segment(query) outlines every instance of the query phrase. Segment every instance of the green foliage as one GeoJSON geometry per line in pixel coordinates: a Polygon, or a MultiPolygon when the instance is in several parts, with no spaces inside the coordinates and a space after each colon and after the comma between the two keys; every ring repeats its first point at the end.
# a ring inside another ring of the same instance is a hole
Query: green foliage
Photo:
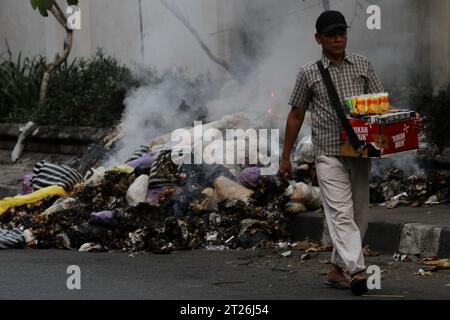
{"type": "MultiPolygon", "coordinates": [[[[48,15],[48,11],[50,11],[55,2],[55,0],[30,0],[32,6],[34,10],[38,10],[42,16],[47,17],[48,15]]],[[[78,5],[78,0],[67,0],[67,4],[70,6],[74,5],[78,5]]]]}
{"type": "Polygon", "coordinates": [[[42,125],[92,126],[107,127],[120,119],[124,108],[123,103],[127,88],[136,85],[128,68],[119,64],[117,60],[104,54],[100,51],[90,60],[81,59],[75,60],[70,64],[63,63],[53,72],[49,82],[47,101],[45,105],[39,105],[39,92],[46,62],[45,58],[39,56],[31,60],[27,58],[22,59],[20,54],[18,60],[13,62],[11,58],[0,61],[0,122],[18,122],[22,123],[32,120],[42,125]]]}
{"type": "Polygon", "coordinates": [[[27,58],[23,59],[19,53],[17,60],[13,61],[11,57],[0,62],[0,118],[1,122],[14,122],[18,120],[31,119],[32,113],[38,106],[40,86],[45,67],[45,59],[39,56],[32,59],[27,58]]]}
{"type": "Polygon", "coordinates": [[[153,68],[146,68],[133,75],[126,66],[120,64],[117,60],[98,51],[92,59],[77,59],[70,63],[64,63],[55,69],[50,78],[46,103],[39,105],[39,98],[40,86],[45,69],[46,59],[40,56],[33,59],[23,58],[19,54],[18,58],[13,60],[11,56],[7,58],[0,58],[0,122],[17,123],[25,123],[32,120],[41,125],[85,126],[104,127],[110,127],[122,118],[124,107],[124,100],[127,94],[133,94],[133,89],[139,87],[154,88],[164,93],[175,110],[183,99],[195,109],[204,109],[207,102],[216,97],[223,83],[217,80],[212,80],[208,74],[192,77],[186,68],[173,68],[160,72],[153,68]]]}

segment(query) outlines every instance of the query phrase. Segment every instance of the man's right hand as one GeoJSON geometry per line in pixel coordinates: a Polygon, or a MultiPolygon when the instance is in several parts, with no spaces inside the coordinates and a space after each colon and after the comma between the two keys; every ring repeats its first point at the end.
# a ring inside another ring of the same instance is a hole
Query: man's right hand
{"type": "Polygon", "coordinates": [[[292,107],[287,119],[285,137],[285,141],[279,170],[279,174],[281,178],[285,180],[292,179],[292,165],[290,160],[290,156],[294,145],[299,133],[305,117],[306,109],[299,107],[292,107]]]}
{"type": "Polygon", "coordinates": [[[279,173],[280,177],[281,177],[286,180],[292,179],[292,164],[290,160],[291,159],[282,159],[280,165],[278,173],[279,173]]]}

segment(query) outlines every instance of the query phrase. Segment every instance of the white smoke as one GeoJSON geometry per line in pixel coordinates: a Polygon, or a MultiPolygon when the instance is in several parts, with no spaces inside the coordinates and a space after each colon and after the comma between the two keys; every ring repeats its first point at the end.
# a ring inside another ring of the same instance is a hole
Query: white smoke
{"type": "MultiPolygon", "coordinates": [[[[222,17],[221,30],[205,30],[201,28],[207,25],[204,21],[190,19],[208,45],[214,43],[214,37],[220,37],[222,49],[214,52],[227,60],[234,70],[242,71],[245,76],[238,81],[222,70],[226,80],[218,95],[207,103],[210,120],[216,120],[226,115],[238,112],[262,113],[269,112],[277,119],[276,125],[283,133],[286,116],[290,109],[288,102],[295,83],[298,70],[303,64],[320,58],[321,49],[314,41],[315,21],[322,10],[322,1],[312,0],[301,1],[297,0],[228,0],[216,5],[224,7],[223,14],[227,13],[227,18],[222,17]]],[[[343,11],[352,26],[349,36],[349,51],[356,51],[367,55],[374,65],[382,80],[401,82],[408,78],[409,69],[391,73],[392,65],[406,65],[417,57],[415,52],[421,49],[411,41],[411,50],[402,50],[402,55],[392,54],[398,50],[398,42],[406,46],[404,33],[398,34],[392,31],[397,30],[401,21],[420,14],[419,9],[403,6],[406,0],[391,1],[383,0],[375,2],[382,7],[384,27],[381,31],[370,31],[365,27],[366,15],[365,8],[374,1],[354,0],[330,0],[331,8],[343,11]]],[[[126,108],[123,118],[123,137],[114,157],[115,161],[123,161],[139,146],[162,134],[166,134],[181,126],[184,122],[179,119],[176,109],[180,101],[185,98],[189,90],[182,89],[168,77],[158,86],[146,86],[131,92],[125,102],[126,108]]],[[[146,43],[146,47],[157,46],[159,60],[165,57],[177,61],[179,66],[188,67],[192,76],[196,74],[191,71],[204,69],[206,65],[214,72],[221,68],[210,60],[200,48],[186,28],[173,17],[169,11],[158,11],[158,21],[164,20],[164,29],[155,27],[151,30],[147,29],[145,33],[155,33],[152,39],[164,39],[165,46],[159,46],[152,43],[146,43]],[[178,43],[184,43],[187,50],[173,50],[178,43]],[[190,48],[186,44],[186,39],[190,39],[190,48]]],[[[210,16],[217,15],[216,7],[202,0],[179,0],[175,2],[183,9],[187,17],[201,17],[196,13],[200,3],[205,5],[203,10],[212,10],[210,16]]],[[[307,120],[300,136],[309,135],[309,125],[307,120]]],[[[406,36],[408,38],[416,31],[411,29],[406,36]]],[[[401,167],[406,161],[396,163],[401,167]]],[[[158,64],[155,68],[164,68],[158,64]]],[[[166,66],[168,61],[161,64],[166,66]]]]}
{"type": "Polygon", "coordinates": [[[393,158],[377,160],[372,160],[372,166],[371,175],[374,176],[384,177],[387,172],[390,168],[397,168],[401,169],[406,177],[414,175],[420,175],[423,171],[420,166],[420,164],[416,156],[412,154],[413,155],[408,155],[400,156],[393,158]]]}

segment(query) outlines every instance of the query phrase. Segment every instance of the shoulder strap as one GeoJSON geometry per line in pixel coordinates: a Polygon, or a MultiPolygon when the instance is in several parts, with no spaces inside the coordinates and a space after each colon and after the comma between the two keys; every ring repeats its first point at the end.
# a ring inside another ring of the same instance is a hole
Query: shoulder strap
{"type": "Polygon", "coordinates": [[[359,151],[361,147],[364,146],[364,143],[360,141],[350,124],[346,116],[344,111],[337,91],[334,85],[333,81],[329,72],[325,69],[321,60],[317,62],[318,67],[326,86],[329,97],[334,108],[335,109],[339,119],[350,140],[354,149],[359,151]]]}

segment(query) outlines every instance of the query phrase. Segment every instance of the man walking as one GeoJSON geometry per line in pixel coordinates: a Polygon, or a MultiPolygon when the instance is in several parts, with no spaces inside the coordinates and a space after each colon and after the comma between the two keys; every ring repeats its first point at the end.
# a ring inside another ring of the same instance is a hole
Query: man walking
{"type": "MultiPolygon", "coordinates": [[[[302,67],[299,72],[296,85],[290,101],[292,107],[287,120],[284,149],[280,166],[280,174],[284,177],[290,177],[292,173],[290,155],[304,120],[306,109],[311,108],[312,126],[312,137],[316,159],[316,167],[327,223],[334,246],[331,260],[332,266],[327,275],[326,285],[341,289],[352,289],[353,293],[359,295],[367,292],[366,280],[363,274],[365,267],[362,245],[362,241],[368,225],[370,159],[340,157],[341,133],[342,127],[329,95],[317,63],[313,62],[302,67]],[[349,281],[345,275],[349,276],[349,281]]],[[[322,46],[323,54],[321,60],[324,67],[330,74],[341,101],[349,97],[365,94],[383,92],[383,88],[369,61],[364,56],[346,53],[348,26],[344,16],[339,11],[324,11],[317,20],[315,40],[322,46]]]]}

